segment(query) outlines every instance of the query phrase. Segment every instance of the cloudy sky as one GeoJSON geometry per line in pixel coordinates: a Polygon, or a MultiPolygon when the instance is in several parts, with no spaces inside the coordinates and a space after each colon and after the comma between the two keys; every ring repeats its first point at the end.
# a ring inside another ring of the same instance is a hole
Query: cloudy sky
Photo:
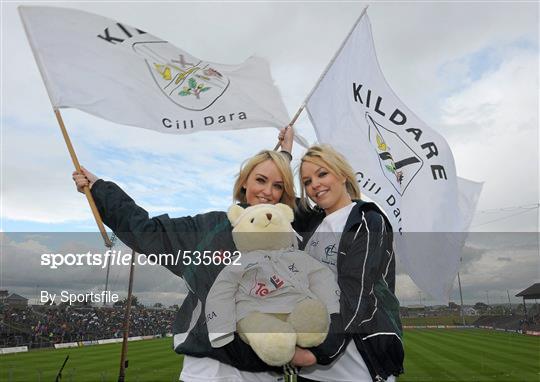
{"type": "MultiPolygon", "coordinates": [[[[540,280],[538,245],[538,6],[537,2],[370,3],[369,11],[379,63],[390,85],[411,110],[447,139],[454,155],[459,176],[485,183],[470,231],[475,231],[464,252],[461,276],[466,302],[486,301],[486,291],[495,296],[511,295],[540,280]]],[[[104,275],[83,277],[85,270],[50,273],[41,270],[33,257],[54,246],[44,233],[95,231],[95,226],[85,198],[74,190],[71,178],[72,165],[15,8],[22,3],[2,1],[1,115],[2,129],[1,172],[2,287],[33,298],[37,289],[61,287],[84,291],[100,282],[104,275]],[[33,232],[31,237],[11,232],[33,232]]],[[[272,74],[290,114],[294,115],[366,4],[356,2],[234,3],[153,3],[119,2],[53,3],[38,2],[42,4],[77,8],[112,18],[159,36],[204,60],[237,65],[253,54],[266,58],[270,62],[272,74]]],[[[261,149],[274,147],[277,131],[271,128],[174,136],[114,124],[75,110],[64,110],[63,115],[80,162],[102,178],[115,180],[152,214],[168,213],[173,217],[226,208],[231,204],[231,184],[242,160],[261,149]]],[[[145,302],[160,301],[173,304],[182,281],[157,268],[138,277],[135,289],[145,302]]],[[[418,303],[421,294],[407,275],[399,274],[397,292],[403,305],[418,303]]],[[[313,143],[316,136],[305,113],[296,124],[297,131],[313,143]]],[[[118,290],[122,290],[125,270],[112,270],[118,290]]],[[[297,159],[303,150],[296,146],[293,153],[297,159]]]]}

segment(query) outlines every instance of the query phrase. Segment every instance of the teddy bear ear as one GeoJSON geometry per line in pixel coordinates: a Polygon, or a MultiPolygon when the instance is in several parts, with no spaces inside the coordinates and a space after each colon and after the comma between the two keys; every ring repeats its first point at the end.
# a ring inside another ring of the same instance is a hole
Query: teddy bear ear
{"type": "Polygon", "coordinates": [[[289,222],[292,222],[294,219],[294,213],[292,209],[287,205],[282,203],[278,203],[274,206],[283,213],[286,219],[288,219],[289,222]]]}
{"type": "Polygon", "coordinates": [[[229,209],[227,213],[227,216],[230,222],[234,225],[234,224],[240,215],[244,212],[244,208],[238,205],[232,205],[229,209]]]}

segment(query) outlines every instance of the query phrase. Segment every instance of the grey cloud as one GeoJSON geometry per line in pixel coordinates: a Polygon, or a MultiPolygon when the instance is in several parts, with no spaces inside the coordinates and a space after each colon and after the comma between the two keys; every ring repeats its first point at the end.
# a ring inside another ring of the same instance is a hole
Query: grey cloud
{"type": "MultiPolygon", "coordinates": [[[[60,254],[75,253],[102,253],[106,250],[100,242],[99,235],[84,233],[50,233],[42,235],[19,233],[3,233],[2,264],[2,286],[11,292],[20,294],[33,301],[38,297],[41,290],[57,293],[66,290],[72,293],[85,293],[104,290],[106,278],[106,269],[99,266],[84,265],[80,266],[64,265],[52,270],[48,265],[41,265],[41,254],[46,253],[60,254]],[[42,237],[42,241],[28,241],[28,236],[34,237],[38,236],[42,237]]],[[[139,295],[142,302],[150,304],[156,302],[160,302],[170,305],[180,303],[183,297],[187,292],[183,280],[163,267],[156,265],[141,265],[135,267],[134,280],[134,294],[139,295]]],[[[111,265],[108,290],[125,297],[127,292],[129,273],[129,266],[117,265],[111,265]]],[[[119,242],[114,248],[118,253],[129,254],[131,251],[119,242]]]]}
{"type": "MultiPolygon", "coordinates": [[[[470,233],[463,251],[460,273],[463,296],[465,303],[486,302],[489,295],[490,303],[508,303],[508,293],[513,303],[520,302],[514,295],[540,279],[540,250],[537,232],[523,233],[494,233],[470,233]]],[[[408,276],[400,273],[396,288],[397,294],[402,304],[406,305],[419,303],[419,289],[408,276]]],[[[459,302],[459,292],[458,283],[456,278],[450,300],[459,302]]],[[[433,303],[423,292],[423,298],[426,304],[433,303]]]]}

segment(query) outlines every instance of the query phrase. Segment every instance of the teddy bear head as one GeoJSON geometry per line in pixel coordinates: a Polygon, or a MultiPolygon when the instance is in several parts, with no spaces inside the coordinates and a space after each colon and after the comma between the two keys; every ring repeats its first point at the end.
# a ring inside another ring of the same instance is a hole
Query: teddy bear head
{"type": "Polygon", "coordinates": [[[238,205],[234,205],[229,208],[227,215],[233,227],[233,239],[238,249],[247,252],[257,250],[276,250],[289,248],[295,244],[296,239],[294,231],[291,226],[294,216],[292,209],[288,206],[281,203],[273,205],[269,204],[260,204],[244,208],[238,205]]]}

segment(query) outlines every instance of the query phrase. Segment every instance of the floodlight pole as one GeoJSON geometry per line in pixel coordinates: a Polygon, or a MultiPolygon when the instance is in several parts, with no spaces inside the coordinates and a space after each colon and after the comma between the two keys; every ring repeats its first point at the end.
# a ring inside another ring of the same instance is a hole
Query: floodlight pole
{"type": "MultiPolygon", "coordinates": [[[[108,290],[109,277],[110,271],[110,261],[108,261],[107,266],[106,276],[105,285],[105,292],[109,291],[108,290]]],[[[105,298],[102,305],[105,306],[107,305],[106,300],[105,298]]]]}
{"type": "Polygon", "coordinates": [[[460,274],[459,272],[457,273],[459,289],[460,296],[460,300],[461,306],[460,313],[462,320],[463,327],[464,325],[465,327],[465,322],[463,302],[462,290],[460,278],[460,274]]]}

